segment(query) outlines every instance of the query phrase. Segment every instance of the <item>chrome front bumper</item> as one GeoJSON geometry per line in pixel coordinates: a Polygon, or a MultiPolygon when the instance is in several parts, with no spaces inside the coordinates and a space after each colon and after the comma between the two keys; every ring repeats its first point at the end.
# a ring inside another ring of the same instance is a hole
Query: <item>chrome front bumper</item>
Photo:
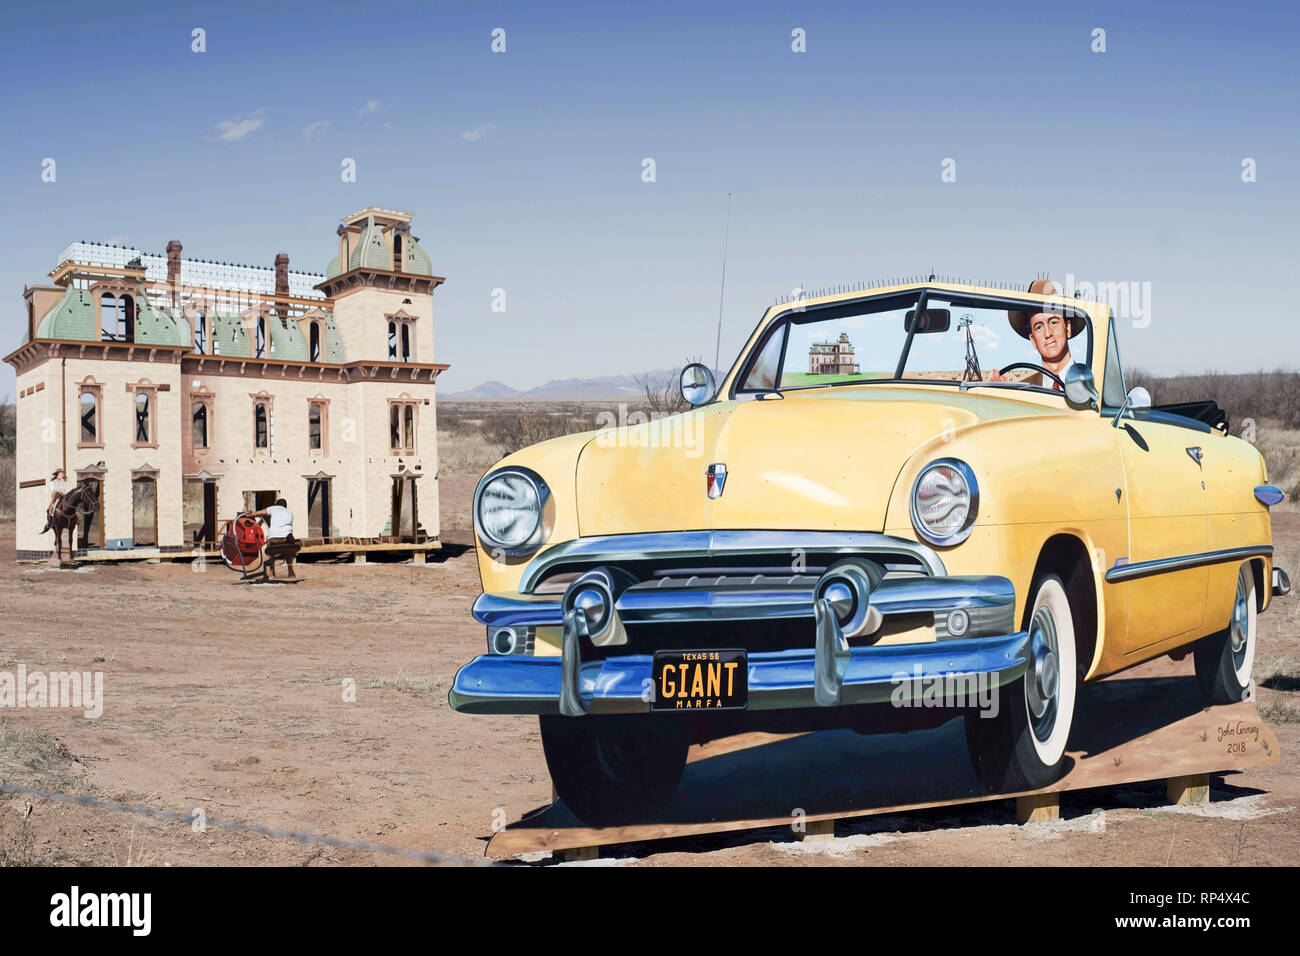
{"type": "MultiPolygon", "coordinates": [[[[741,622],[729,626],[730,634],[742,633],[746,621],[813,619],[815,646],[748,653],[748,709],[767,710],[866,704],[890,700],[904,681],[980,677],[986,685],[1013,682],[1024,673],[1030,654],[1027,633],[1014,631],[1015,593],[1009,580],[998,576],[946,576],[936,559],[937,576],[888,576],[869,585],[864,600],[876,625],[894,615],[933,614],[936,641],[851,647],[830,598],[820,591],[817,578],[793,576],[775,582],[770,575],[757,575],[749,583],[721,585],[709,576],[638,582],[613,598],[613,613],[619,624],[643,627],[641,634],[687,622],[741,622]],[[946,624],[959,609],[966,626],[955,637],[946,624]]],[[[650,712],[653,687],[653,654],[612,654],[601,660],[581,661],[583,650],[590,645],[587,614],[557,594],[482,594],[473,606],[474,618],[488,627],[563,627],[561,656],[536,657],[522,654],[484,654],[460,669],[448,698],[453,709],[468,713],[619,714],[650,712]]],[[[735,640],[721,635],[715,647],[737,647],[735,640]]]]}
{"type": "MultiPolygon", "coordinates": [[[[982,675],[1000,685],[1017,679],[1024,673],[1029,653],[1027,633],[1020,632],[1008,635],[917,644],[903,644],[849,649],[841,675],[838,706],[886,702],[906,683],[982,675]]],[[[566,664],[563,658],[483,655],[461,668],[448,697],[453,709],[470,714],[561,714],[566,664]]],[[[818,706],[818,672],[832,662],[819,662],[818,647],[748,654],[748,710],[811,708],[818,706]]],[[[631,655],[578,664],[576,689],[584,714],[649,713],[653,658],[649,655],[631,655]]]]}

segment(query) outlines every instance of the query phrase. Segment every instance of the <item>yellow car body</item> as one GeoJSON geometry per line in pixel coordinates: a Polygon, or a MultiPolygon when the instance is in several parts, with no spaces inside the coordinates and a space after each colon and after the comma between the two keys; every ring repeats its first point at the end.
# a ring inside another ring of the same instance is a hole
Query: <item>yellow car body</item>
{"type": "MultiPolygon", "coordinates": [[[[958,581],[1010,582],[1005,630],[1028,634],[1034,582],[1054,567],[1069,593],[1078,679],[1094,680],[1225,631],[1241,608],[1240,574],[1254,578],[1250,623],[1284,587],[1274,582],[1264,460],[1252,445],[1206,424],[1155,410],[1106,408],[1102,394],[1124,394],[1114,342],[1115,326],[1105,303],[930,281],[786,303],[769,308],[710,402],[667,419],[558,438],[511,454],[484,478],[518,468],[545,481],[545,513],[530,551],[512,556],[479,535],[477,555],[484,593],[474,611],[490,627],[525,625],[530,607],[552,609],[535,620],[526,646],[487,655],[463,669],[450,696],[453,707],[472,712],[601,713],[601,687],[622,680],[609,664],[620,652],[617,637],[570,662],[569,707],[555,707],[555,683],[535,669],[492,670],[505,664],[556,662],[565,652],[562,595],[592,562],[632,569],[615,589],[648,572],[643,549],[653,546],[661,563],[679,547],[677,566],[726,561],[752,541],[785,549],[793,572],[819,554],[870,553],[879,542],[910,542],[930,565],[918,574],[958,581]],[[1027,309],[1062,307],[1087,316],[1092,336],[1089,363],[1096,399],[1083,406],[1049,390],[917,381],[833,385],[740,395],[737,384],[768,332],[795,312],[829,311],[863,299],[921,293],[935,296],[1013,298],[1027,309]],[[964,461],[977,482],[977,515],[967,537],[947,547],[920,539],[911,506],[918,475],[935,461],[964,461]],[[725,463],[725,484],[713,498],[709,467],[725,463]],[[575,683],[604,657],[604,672],[588,677],[585,702],[575,683]],[[582,559],[591,542],[601,542],[585,565],[582,559]]],[[[896,664],[952,637],[936,615],[901,614],[893,627],[877,618],[868,651],[894,650],[896,664]]],[[[825,670],[832,690],[818,689],[817,704],[836,702],[834,666],[821,648],[807,667],[825,670]]],[[[736,647],[746,624],[734,621],[702,647],[736,647]]],[[[808,706],[811,690],[801,698],[773,694],[774,706],[808,706]]],[[[638,711],[670,685],[665,681],[629,705],[638,711]]],[[[1034,668],[1033,659],[1002,676],[1004,682],[1034,668]]],[[[671,634],[671,617],[663,616],[657,634],[671,634]]],[[[798,641],[810,645],[810,617],[798,641]]]]}

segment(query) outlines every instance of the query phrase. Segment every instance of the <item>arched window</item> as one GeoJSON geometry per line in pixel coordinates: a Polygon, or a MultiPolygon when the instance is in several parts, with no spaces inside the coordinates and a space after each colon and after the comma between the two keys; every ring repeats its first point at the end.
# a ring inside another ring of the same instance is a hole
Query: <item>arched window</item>
{"type": "Polygon", "coordinates": [[[401,440],[400,406],[396,404],[390,405],[390,448],[394,450],[398,450],[402,447],[401,440]]]}
{"type": "Polygon", "coordinates": [[[260,449],[269,447],[268,419],[267,406],[260,402],[255,405],[255,447],[260,449]]]}
{"type": "Polygon", "coordinates": [[[152,437],[150,414],[150,395],[146,392],[137,392],[135,400],[135,443],[151,443],[152,437]]]}
{"type": "Polygon", "coordinates": [[[309,324],[309,360],[318,364],[321,360],[320,333],[320,322],[314,321],[309,324]]]}
{"type": "Polygon", "coordinates": [[[323,445],[322,434],[322,405],[313,401],[309,406],[309,449],[316,450],[321,450],[323,445]]]}
{"type": "Polygon", "coordinates": [[[415,410],[414,404],[406,404],[404,407],[404,447],[409,452],[413,452],[415,445],[415,428],[414,424],[415,410]]]}
{"type": "Polygon", "coordinates": [[[401,234],[395,234],[393,240],[393,271],[398,272],[403,271],[403,244],[401,234]]]}
{"type": "Polygon", "coordinates": [[[410,323],[403,323],[401,329],[401,355],[402,361],[409,361],[411,357],[410,344],[410,323]]]}
{"type": "Polygon", "coordinates": [[[104,293],[101,297],[100,309],[101,327],[101,340],[106,341],[118,341],[118,329],[119,325],[118,312],[118,299],[110,293],[104,293]]]}
{"type": "Polygon", "coordinates": [[[195,401],[192,416],[193,430],[193,448],[205,448],[209,447],[208,426],[208,414],[207,403],[200,401],[195,401]]]}
{"type": "Polygon", "coordinates": [[[264,317],[259,316],[256,321],[255,344],[255,357],[264,358],[267,356],[266,336],[266,326],[264,317]]]}
{"type": "Polygon", "coordinates": [[[396,360],[397,352],[397,323],[390,321],[388,325],[388,358],[391,360],[396,360]]]}
{"type": "Polygon", "coordinates": [[[206,318],[204,312],[200,310],[195,312],[194,319],[194,351],[200,354],[205,354],[207,350],[207,327],[206,318]]]}
{"type": "Polygon", "coordinates": [[[86,390],[81,393],[80,400],[81,443],[93,444],[98,442],[98,425],[97,416],[98,402],[96,392],[86,390]]]}

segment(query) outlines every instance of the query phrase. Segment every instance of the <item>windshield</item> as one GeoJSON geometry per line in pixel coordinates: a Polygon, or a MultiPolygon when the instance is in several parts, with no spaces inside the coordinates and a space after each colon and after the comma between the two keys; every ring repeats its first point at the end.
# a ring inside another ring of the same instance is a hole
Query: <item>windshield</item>
{"type": "Polygon", "coordinates": [[[1062,313],[1061,308],[1029,305],[1023,310],[1008,307],[1015,302],[956,297],[933,290],[927,294],[921,320],[917,319],[919,293],[792,312],[771,327],[740,381],[739,392],[890,381],[1003,382],[1011,386],[1057,389],[1056,381],[1049,372],[1060,378],[1071,363],[1091,361],[1091,329],[1083,312],[1062,313]]]}

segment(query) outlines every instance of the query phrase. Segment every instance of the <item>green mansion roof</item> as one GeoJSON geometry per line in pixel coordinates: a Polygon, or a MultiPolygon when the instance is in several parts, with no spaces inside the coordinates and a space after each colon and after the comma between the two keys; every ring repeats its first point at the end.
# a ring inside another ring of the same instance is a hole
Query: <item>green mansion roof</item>
{"type": "MultiPolygon", "coordinates": [[[[384,235],[384,227],[376,222],[373,214],[367,217],[365,224],[361,229],[360,237],[349,258],[347,271],[363,268],[388,271],[392,269],[393,253],[384,235]]],[[[403,271],[414,275],[433,276],[431,261],[414,236],[407,234],[403,237],[403,271]]],[[[329,264],[326,271],[327,279],[340,274],[340,259],[336,256],[329,264]]]]}
{"type": "MultiPolygon", "coordinates": [[[[98,332],[92,291],[69,286],[59,301],[41,321],[37,331],[37,338],[73,341],[97,341],[98,332]]],[[[153,307],[141,285],[133,297],[135,305],[135,343],[149,345],[185,345],[187,329],[172,316],[153,307]]]]}

